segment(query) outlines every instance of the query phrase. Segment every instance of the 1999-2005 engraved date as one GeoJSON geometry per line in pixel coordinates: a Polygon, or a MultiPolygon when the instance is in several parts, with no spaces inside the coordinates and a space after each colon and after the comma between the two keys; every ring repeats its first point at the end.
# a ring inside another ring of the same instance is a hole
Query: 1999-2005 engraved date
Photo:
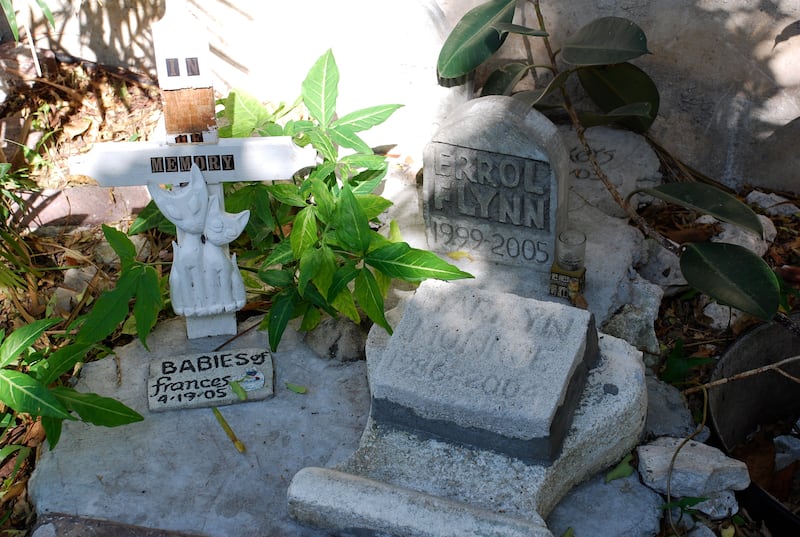
{"type": "Polygon", "coordinates": [[[506,237],[496,232],[491,234],[490,238],[485,237],[482,231],[478,229],[452,225],[446,222],[433,221],[431,225],[435,242],[444,245],[451,245],[457,248],[470,248],[477,251],[486,242],[491,242],[490,249],[492,254],[501,257],[509,257],[515,259],[521,256],[525,260],[543,264],[549,262],[548,245],[546,241],[536,241],[528,239],[519,240],[515,237],[506,237]]]}

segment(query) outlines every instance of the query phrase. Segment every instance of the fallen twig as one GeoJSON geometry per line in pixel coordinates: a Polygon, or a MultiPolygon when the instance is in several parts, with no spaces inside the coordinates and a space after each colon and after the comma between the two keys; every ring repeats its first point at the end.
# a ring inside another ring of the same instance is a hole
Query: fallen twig
{"type": "Polygon", "coordinates": [[[714,387],[726,384],[730,382],[739,380],[760,374],[769,371],[773,370],[794,381],[800,383],[800,379],[782,370],[781,367],[800,360],[800,355],[786,358],[777,362],[739,373],[730,377],[727,377],[692,387],[682,391],[683,395],[688,395],[714,387]]]}

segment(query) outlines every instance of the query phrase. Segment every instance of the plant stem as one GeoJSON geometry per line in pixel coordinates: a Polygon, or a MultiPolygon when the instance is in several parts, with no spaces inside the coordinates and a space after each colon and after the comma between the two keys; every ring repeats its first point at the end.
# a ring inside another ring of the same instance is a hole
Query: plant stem
{"type": "Polygon", "coordinates": [[[697,386],[692,387],[682,391],[683,395],[687,395],[725,384],[734,381],[739,380],[760,374],[765,372],[774,370],[779,373],[799,383],[800,379],[785,372],[780,367],[800,360],[800,355],[784,359],[775,363],[766,365],[755,369],[745,371],[732,376],[720,379],[697,386]]]}
{"type": "MultiPolygon", "coordinates": [[[[565,87],[561,85],[560,89],[565,109],[569,116],[581,144],[597,177],[601,180],[615,201],[626,213],[638,228],[646,235],[655,240],[666,249],[679,257],[682,253],[680,245],[668,239],[650,227],[647,223],[631,206],[621,195],[616,187],[601,167],[585,137],[585,129],[579,119],[565,87]]],[[[555,77],[559,74],[556,58],[548,37],[542,37],[555,77]]],[[[534,0],[533,2],[540,28],[546,32],[545,23],[539,0],[534,0]]]]}

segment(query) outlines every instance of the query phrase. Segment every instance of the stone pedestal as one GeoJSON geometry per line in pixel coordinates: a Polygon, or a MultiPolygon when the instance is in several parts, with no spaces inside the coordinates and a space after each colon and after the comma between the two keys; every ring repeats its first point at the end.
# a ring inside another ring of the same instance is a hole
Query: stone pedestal
{"type": "Polygon", "coordinates": [[[620,459],[637,443],[646,416],[646,395],[641,354],[622,340],[596,333],[591,315],[575,308],[439,282],[425,282],[407,306],[392,338],[375,328],[366,347],[372,399],[371,416],[358,450],[336,469],[306,468],[295,475],[288,492],[290,514],[298,521],[342,535],[371,533],[398,536],[552,536],[542,519],[573,486],[620,459]]]}

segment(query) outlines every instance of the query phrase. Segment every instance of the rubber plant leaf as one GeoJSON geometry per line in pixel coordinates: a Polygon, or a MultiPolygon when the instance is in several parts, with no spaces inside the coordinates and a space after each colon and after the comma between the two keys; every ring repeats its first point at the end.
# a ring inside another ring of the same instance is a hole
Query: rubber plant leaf
{"type": "Polygon", "coordinates": [[[515,12],[517,0],[491,0],[472,9],[457,23],[441,48],[437,63],[437,69],[440,77],[446,79],[458,78],[472,72],[500,48],[506,39],[507,33],[502,34],[495,28],[497,24],[506,23],[511,23],[515,12]]]}
{"type": "Polygon", "coordinates": [[[618,17],[603,17],[594,20],[581,28],[574,34],[565,40],[562,50],[562,57],[564,61],[571,64],[584,66],[622,63],[649,53],[646,36],[639,26],[627,19],[618,17]]]}
{"type": "Polygon", "coordinates": [[[650,107],[649,112],[644,116],[622,119],[617,122],[636,132],[645,132],[651,125],[657,116],[660,104],[660,96],[657,87],[650,77],[639,68],[629,63],[594,67],[586,67],[578,69],[578,77],[583,87],[591,99],[604,113],[609,114],[613,111],[639,103],[648,103],[650,107]]]}
{"type": "Polygon", "coordinates": [[[530,69],[527,65],[522,63],[512,62],[501,67],[490,74],[483,86],[481,92],[481,96],[494,95],[511,95],[514,88],[530,69]]]}
{"type": "Polygon", "coordinates": [[[599,125],[607,125],[613,123],[622,123],[638,118],[648,122],[650,121],[651,105],[648,103],[643,102],[626,105],[618,108],[604,114],[599,114],[591,112],[579,112],[578,114],[581,124],[586,128],[599,125]]]}
{"type": "Polygon", "coordinates": [[[545,98],[561,88],[569,77],[575,70],[568,70],[561,72],[555,77],[543,88],[539,88],[518,93],[514,95],[514,98],[521,100],[529,106],[534,106],[540,103],[545,98]]]}
{"type": "Polygon", "coordinates": [[[506,23],[502,22],[494,25],[494,28],[500,33],[511,33],[536,37],[547,37],[549,34],[545,31],[511,23],[506,23]]]}
{"type": "Polygon", "coordinates": [[[746,248],[737,245],[725,243],[693,243],[686,245],[680,260],[681,270],[689,285],[714,298],[718,303],[736,308],[761,319],[770,320],[777,311],[780,299],[780,287],[777,276],[761,258],[746,248]]]}
{"type": "Polygon", "coordinates": [[[751,230],[761,238],[764,232],[760,219],[750,208],[735,197],[713,186],[698,182],[681,182],[679,183],[668,183],[655,187],[638,190],[633,193],[644,193],[665,201],[708,214],[718,219],[751,230]]]}

